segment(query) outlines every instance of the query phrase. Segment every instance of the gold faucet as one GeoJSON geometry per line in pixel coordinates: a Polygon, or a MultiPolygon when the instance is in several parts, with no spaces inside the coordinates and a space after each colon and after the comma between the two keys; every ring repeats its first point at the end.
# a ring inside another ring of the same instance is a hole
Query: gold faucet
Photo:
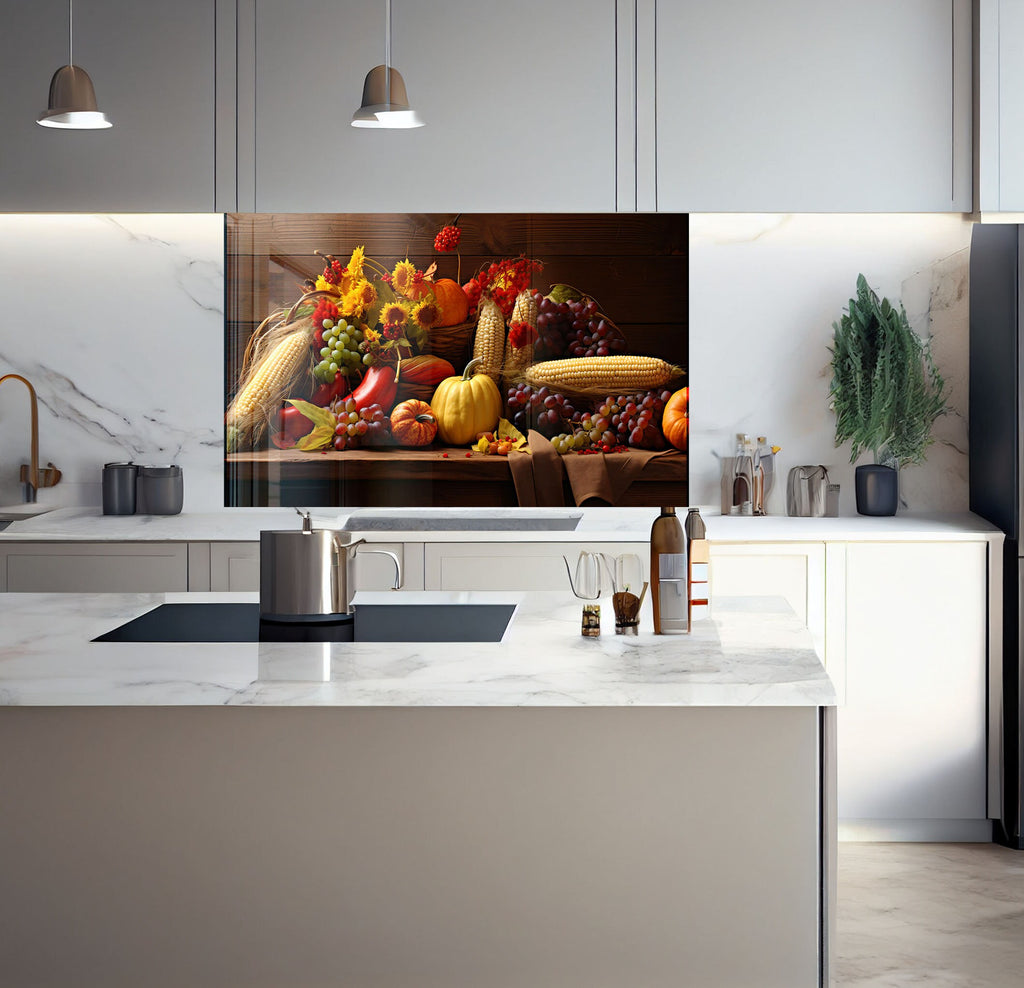
{"type": "Polygon", "coordinates": [[[23,488],[23,501],[27,503],[36,503],[38,488],[56,486],[62,475],[52,462],[48,462],[47,467],[40,471],[39,467],[38,440],[38,405],[35,389],[26,378],[18,374],[11,373],[0,377],[0,386],[8,379],[20,380],[29,391],[31,412],[31,434],[30,465],[21,465],[19,478],[23,488]]]}

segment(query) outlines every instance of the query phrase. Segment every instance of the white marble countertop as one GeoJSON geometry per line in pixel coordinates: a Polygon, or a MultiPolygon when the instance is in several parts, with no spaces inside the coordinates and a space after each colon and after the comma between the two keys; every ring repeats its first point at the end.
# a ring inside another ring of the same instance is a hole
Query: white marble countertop
{"type": "MultiPolygon", "coordinates": [[[[0,542],[35,541],[189,541],[212,542],[259,541],[260,530],[297,528],[300,520],[292,508],[234,508],[200,514],[104,516],[98,508],[62,508],[14,522],[0,533],[0,542]]],[[[724,517],[702,509],[710,540],[717,542],[925,541],[971,541],[1003,538],[994,526],[972,513],[904,514],[881,518],[856,515],[836,518],[724,517]]],[[[516,509],[514,528],[491,530],[484,528],[458,529],[437,510],[391,512],[406,528],[365,527],[341,509],[313,509],[311,513],[316,527],[347,527],[371,540],[415,542],[429,541],[548,542],[583,541],[647,541],[657,508],[589,508],[571,512],[581,516],[575,529],[545,530],[538,528],[528,509],[516,509]]],[[[500,511],[459,511],[458,516],[480,516],[501,517],[500,511]]],[[[501,520],[505,524],[512,515],[509,511],[501,520]]],[[[682,519],[686,509],[677,509],[682,519]]],[[[556,514],[555,508],[541,514],[556,514]]]]}
{"type": "MultiPolygon", "coordinates": [[[[164,602],[258,600],[254,594],[0,594],[0,705],[86,706],[90,705],[425,706],[834,706],[837,696],[805,629],[781,598],[717,598],[711,618],[695,623],[692,635],[656,636],[648,631],[631,638],[614,634],[610,600],[603,600],[601,637],[584,639],[580,633],[581,603],[568,593],[442,592],[363,593],[357,595],[354,603],[516,603],[517,609],[500,643],[347,643],[343,644],[253,643],[99,643],[90,641],[164,602]]],[[[651,629],[649,596],[641,612],[641,628],[651,629]]]]}

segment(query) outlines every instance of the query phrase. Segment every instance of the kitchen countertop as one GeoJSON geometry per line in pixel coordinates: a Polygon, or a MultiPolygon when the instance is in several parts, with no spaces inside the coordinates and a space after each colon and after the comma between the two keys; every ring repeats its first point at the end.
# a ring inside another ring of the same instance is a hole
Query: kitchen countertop
{"type": "MultiPolygon", "coordinates": [[[[410,592],[357,594],[354,603],[516,603],[517,608],[501,643],[348,643],[344,644],[252,643],[95,643],[90,640],[165,602],[258,600],[254,594],[0,594],[0,624],[5,628],[0,653],[0,705],[65,706],[199,706],[222,705],[293,706],[619,707],[624,706],[831,706],[837,697],[807,631],[780,597],[716,598],[712,617],[695,623],[692,635],[656,636],[648,631],[632,637],[614,635],[610,600],[603,600],[603,633],[598,639],[580,636],[581,603],[568,593],[410,592]]],[[[649,595],[641,610],[641,628],[651,628],[649,595]]]]}
{"type": "MultiPolygon", "coordinates": [[[[213,542],[258,541],[261,529],[296,529],[300,523],[293,508],[234,508],[197,514],[106,516],[97,508],[62,508],[15,522],[0,533],[0,542],[35,541],[63,542],[80,541],[190,541],[213,542]]],[[[724,517],[702,510],[710,540],[718,542],[925,541],[976,541],[980,538],[1002,540],[1002,532],[973,513],[899,514],[893,517],[848,516],[836,518],[724,517]]],[[[548,530],[537,528],[528,509],[518,509],[517,528],[501,530],[444,528],[438,511],[423,511],[421,528],[356,527],[361,523],[352,520],[347,527],[372,541],[518,542],[615,541],[647,541],[657,508],[578,508],[582,515],[576,529],[548,530]]],[[[337,509],[311,509],[316,527],[342,527],[351,513],[337,509]]],[[[407,523],[410,511],[394,512],[407,523]]],[[[495,516],[493,509],[475,514],[495,516]]],[[[473,516],[469,508],[458,515],[473,516]]],[[[685,516],[685,509],[679,508],[680,519],[685,516]]]]}

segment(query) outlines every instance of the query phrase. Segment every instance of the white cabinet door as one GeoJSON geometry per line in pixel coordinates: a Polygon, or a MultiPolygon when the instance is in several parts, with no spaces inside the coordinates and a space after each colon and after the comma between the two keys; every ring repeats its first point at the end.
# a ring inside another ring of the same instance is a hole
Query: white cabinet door
{"type": "Polygon", "coordinates": [[[38,126],[36,118],[46,107],[51,74],[69,61],[67,0],[34,0],[4,4],[0,46],[5,91],[0,102],[0,130],[4,135],[0,166],[0,211],[82,211],[109,212],[212,211],[214,204],[214,12],[215,0],[178,0],[171,4],[148,4],[130,0],[100,0],[74,5],[74,59],[92,78],[99,107],[114,122],[111,129],[90,131],[57,130],[38,126]]]}
{"type": "Polygon", "coordinates": [[[818,0],[785,0],[758,4],[740,0],[658,0],[656,7],[656,73],[657,209],[664,211],[963,211],[971,209],[971,17],[969,0],[865,0],[855,3],[822,3],[818,0]]]}
{"type": "Polygon", "coordinates": [[[1024,0],[978,0],[977,74],[977,126],[978,196],[977,209],[984,212],[1024,212],[1024,62],[1020,57],[1024,42],[1024,0]]]}
{"type": "Polygon", "coordinates": [[[838,711],[838,796],[843,835],[855,839],[986,839],[986,700],[987,546],[981,543],[854,543],[847,545],[847,613],[846,702],[838,711]]]}
{"type": "Polygon", "coordinates": [[[421,129],[383,131],[350,127],[351,116],[360,104],[365,73],[384,60],[384,3],[340,4],[333,0],[255,0],[255,26],[250,33],[241,17],[239,65],[247,64],[244,46],[254,47],[255,100],[254,125],[243,111],[239,117],[239,208],[268,212],[329,212],[592,211],[615,210],[616,110],[615,3],[532,1],[503,3],[450,0],[441,5],[395,0],[392,5],[392,65],[402,73],[411,103],[426,123],[421,129]],[[250,173],[255,175],[255,190],[246,196],[250,173]]]}
{"type": "MultiPolygon", "coordinates": [[[[381,549],[395,552],[401,564],[403,576],[402,589],[423,590],[423,546],[416,543],[374,543],[357,547],[353,573],[357,590],[383,590],[392,588],[395,575],[394,563],[389,557],[368,552],[372,549],[381,549]]],[[[210,589],[214,591],[243,591],[258,592],[260,588],[260,546],[258,542],[212,543],[210,555],[210,589]]]]}
{"type": "Polygon", "coordinates": [[[188,546],[183,543],[11,543],[0,549],[3,571],[4,589],[10,592],[139,593],[183,591],[188,590],[188,546]]]}
{"type": "Polygon", "coordinates": [[[755,596],[774,595],[784,598],[798,617],[810,630],[818,653],[827,664],[825,633],[825,543],[723,543],[715,541],[710,546],[709,588],[712,613],[716,596],[755,596]]]}
{"type": "Polygon", "coordinates": [[[425,543],[424,587],[429,590],[537,590],[568,591],[570,586],[565,557],[574,571],[581,551],[603,552],[612,557],[633,552],[640,557],[646,581],[649,573],[650,543],[593,543],[565,542],[509,543],[505,542],[447,543],[425,543]]]}

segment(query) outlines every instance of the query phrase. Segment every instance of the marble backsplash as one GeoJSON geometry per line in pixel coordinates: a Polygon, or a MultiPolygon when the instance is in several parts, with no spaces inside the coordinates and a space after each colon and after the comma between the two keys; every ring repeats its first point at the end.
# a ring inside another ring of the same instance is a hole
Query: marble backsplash
{"type": "MultiPolygon", "coordinates": [[[[223,504],[223,217],[219,215],[37,215],[0,215],[0,292],[4,313],[0,341],[0,373],[16,372],[30,379],[38,392],[41,465],[51,460],[64,474],[58,487],[40,490],[39,502],[64,506],[101,504],[101,466],[106,462],[129,459],[148,464],[180,463],[184,473],[185,511],[212,510],[223,504]]],[[[0,504],[19,501],[18,465],[29,460],[29,422],[27,392],[18,382],[6,382],[0,392],[0,504]]]]}
{"type": "MultiPolygon", "coordinates": [[[[853,472],[848,450],[833,447],[833,416],[827,407],[831,323],[841,315],[861,270],[878,293],[903,300],[916,331],[932,337],[938,367],[950,383],[953,413],[940,421],[926,464],[904,470],[902,492],[911,510],[967,510],[967,252],[971,225],[959,215],[758,215],[692,215],[690,265],[691,503],[718,508],[719,456],[730,455],[736,431],[765,435],[783,449],[779,457],[780,480],[768,504],[772,514],[784,514],[784,475],[793,464],[824,463],[842,487],[841,513],[853,514],[853,472]]],[[[127,458],[143,463],[178,463],[184,468],[186,512],[214,511],[223,505],[223,217],[219,215],[12,215],[0,215],[0,291],[5,313],[0,338],[0,373],[19,372],[34,383],[40,399],[40,462],[52,461],[65,473],[60,486],[40,492],[40,502],[61,506],[99,505],[102,463],[127,458]]],[[[25,389],[10,381],[0,391],[0,505],[20,500],[16,468],[28,458],[28,410],[25,389]]]]}

